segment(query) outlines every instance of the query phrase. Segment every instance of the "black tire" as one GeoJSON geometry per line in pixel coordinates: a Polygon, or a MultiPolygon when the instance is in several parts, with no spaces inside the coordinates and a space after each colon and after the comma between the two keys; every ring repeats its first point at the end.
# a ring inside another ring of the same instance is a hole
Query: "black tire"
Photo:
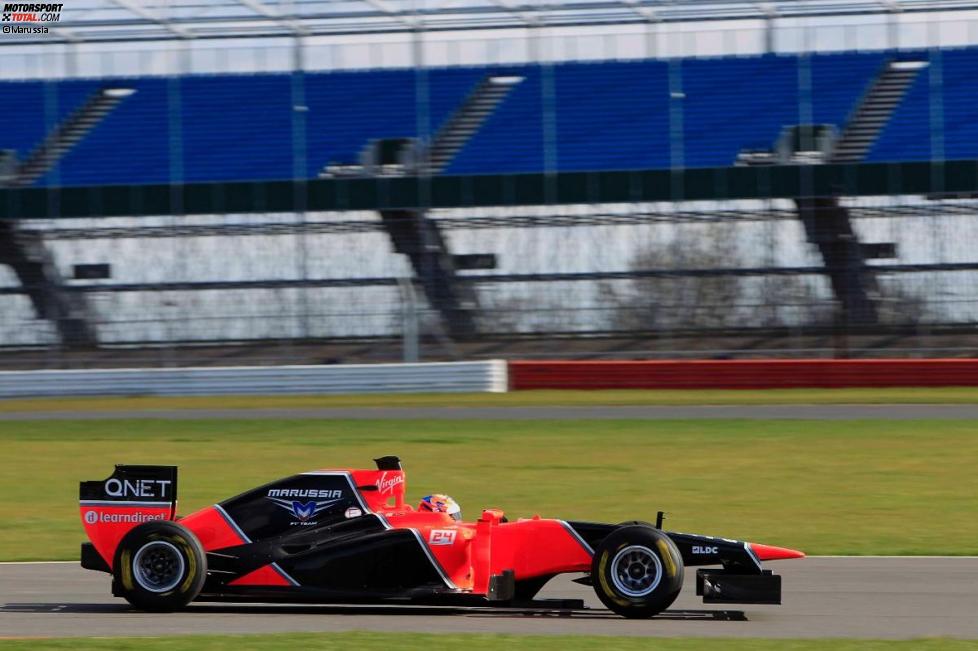
{"type": "Polygon", "coordinates": [[[200,593],[206,577],[206,558],[200,542],[187,528],[173,521],[150,521],[137,526],[125,535],[117,548],[113,564],[114,594],[124,597],[132,606],[142,610],[158,612],[169,612],[183,608],[200,593]]]}
{"type": "Polygon", "coordinates": [[[597,547],[592,562],[592,581],[594,591],[605,606],[625,618],[649,618],[665,610],[674,602],[682,587],[684,569],[680,552],[670,538],[660,530],[641,524],[629,524],[613,531],[597,547]]]}

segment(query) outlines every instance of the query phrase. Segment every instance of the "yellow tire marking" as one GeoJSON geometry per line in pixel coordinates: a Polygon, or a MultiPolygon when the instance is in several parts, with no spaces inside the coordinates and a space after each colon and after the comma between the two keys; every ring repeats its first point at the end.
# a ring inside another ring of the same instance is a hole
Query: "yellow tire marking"
{"type": "Polygon", "coordinates": [[[180,592],[187,592],[190,588],[197,574],[196,560],[195,556],[186,541],[179,540],[180,545],[186,549],[186,554],[187,574],[185,579],[180,586],[180,592]]]}
{"type": "Polygon", "coordinates": [[[667,574],[670,578],[674,578],[677,574],[677,567],[669,548],[665,541],[657,538],[656,545],[660,552],[664,563],[667,574]]]}
{"type": "Polygon", "coordinates": [[[123,550],[120,557],[121,571],[121,581],[124,589],[130,592],[133,588],[133,580],[131,562],[131,551],[127,550],[123,550]]]}
{"type": "Polygon", "coordinates": [[[605,569],[607,562],[608,552],[603,552],[599,558],[598,571],[598,578],[599,584],[606,596],[614,602],[622,606],[627,606],[631,604],[628,600],[618,597],[610,586],[608,585],[605,573],[605,569]]]}

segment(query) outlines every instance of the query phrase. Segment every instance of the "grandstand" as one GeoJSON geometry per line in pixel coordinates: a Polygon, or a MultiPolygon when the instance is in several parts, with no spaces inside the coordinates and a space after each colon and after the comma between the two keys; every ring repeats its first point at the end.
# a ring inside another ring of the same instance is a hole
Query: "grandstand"
{"type": "MultiPolygon", "coordinates": [[[[153,28],[157,39],[209,39],[223,18],[225,33],[260,51],[263,39],[291,29],[297,54],[281,72],[195,72],[192,65],[158,74],[114,75],[88,70],[0,81],[0,111],[16,118],[17,128],[0,132],[0,266],[0,345],[22,350],[61,350],[66,361],[69,349],[281,341],[334,346],[330,358],[345,359],[363,341],[396,355],[403,332],[421,330],[434,357],[460,356],[476,342],[526,355],[515,339],[573,336],[582,355],[627,336],[628,355],[670,336],[702,354],[748,354],[759,346],[787,350],[804,337],[820,337],[829,355],[843,336],[908,348],[903,338],[938,332],[966,338],[978,320],[976,223],[978,182],[978,48],[936,46],[825,51],[777,47],[777,20],[811,21],[801,29],[823,30],[825,20],[878,19],[895,35],[893,12],[952,20],[971,3],[863,2],[771,3],[759,15],[752,3],[568,2],[525,16],[506,3],[460,3],[483,39],[519,20],[556,41],[580,38],[582,20],[628,36],[631,25],[703,25],[707,4],[715,21],[756,21],[761,51],[708,56],[546,57],[455,65],[420,55],[415,66],[306,67],[303,40],[340,35],[352,18],[274,6],[258,30],[236,34],[237,12],[195,18],[181,2],[165,20],[162,7],[144,6],[141,19],[99,16],[100,2],[60,25],[63,33],[37,44],[2,42],[2,46],[50,51],[61,43],[120,41],[137,50],[153,28]]],[[[422,18],[429,34],[460,26],[451,10],[382,11],[365,2],[356,4],[359,39],[419,33],[405,17],[422,18]]]]}
{"type": "MultiPolygon", "coordinates": [[[[284,74],[190,75],[176,78],[124,78],[125,85],[137,91],[76,144],[37,184],[63,186],[168,183],[170,178],[169,84],[179,83],[184,182],[291,179],[295,173],[293,158],[291,76],[284,74]]],[[[806,67],[811,77],[809,121],[842,130],[868,88],[890,61],[930,61],[930,51],[883,52],[761,56],[687,60],[680,65],[683,99],[682,166],[719,167],[734,165],[741,150],[772,147],[785,127],[799,123],[799,72],[806,67]]],[[[642,170],[671,167],[668,62],[646,61],[554,64],[556,171],[642,170]]],[[[307,161],[301,175],[314,179],[330,163],[357,163],[360,151],[373,139],[415,136],[418,120],[414,72],[408,69],[304,74],[307,161]]],[[[445,169],[445,174],[499,174],[543,171],[546,166],[539,66],[433,68],[428,74],[430,125],[441,125],[481,80],[492,77],[518,77],[524,79],[490,116],[445,169]]],[[[18,121],[19,129],[4,136],[3,147],[25,153],[42,140],[51,122],[59,123],[108,82],[101,80],[0,82],[0,107],[7,115],[32,105],[18,121]],[[48,114],[42,109],[47,98],[57,107],[48,114]]],[[[978,47],[942,51],[943,159],[974,159],[978,154],[978,106],[972,72],[978,67],[978,47]]],[[[862,160],[881,162],[927,161],[935,157],[928,119],[931,101],[928,75],[916,75],[862,160]]]]}

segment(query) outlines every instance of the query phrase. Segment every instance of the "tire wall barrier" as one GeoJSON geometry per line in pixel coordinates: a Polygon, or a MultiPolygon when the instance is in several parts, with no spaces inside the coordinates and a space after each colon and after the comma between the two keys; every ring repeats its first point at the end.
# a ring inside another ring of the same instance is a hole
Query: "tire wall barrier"
{"type": "Polygon", "coordinates": [[[814,360],[773,360],[609,361],[518,361],[509,363],[510,390],[547,389],[752,389],[787,388],[899,387],[978,386],[978,359],[879,359],[839,360],[818,359],[814,360]]]}
{"type": "Polygon", "coordinates": [[[507,363],[501,360],[471,362],[305,366],[241,367],[150,369],[111,369],[14,371],[0,372],[0,398],[95,396],[150,396],[314,394],[399,393],[502,392],[507,390],[507,363]]]}

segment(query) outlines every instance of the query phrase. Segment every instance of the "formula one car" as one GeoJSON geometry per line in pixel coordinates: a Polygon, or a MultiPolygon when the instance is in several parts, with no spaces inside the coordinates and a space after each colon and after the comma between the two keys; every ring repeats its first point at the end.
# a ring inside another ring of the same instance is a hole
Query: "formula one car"
{"type": "Polygon", "coordinates": [[[474,523],[462,521],[459,514],[416,510],[405,503],[405,476],[397,456],[375,459],[377,470],[319,470],[284,478],[182,517],[176,517],[177,467],[118,465],[109,479],[80,483],[80,516],[90,541],[81,545],[81,566],[112,574],[112,593],[147,611],[174,611],[194,601],[225,601],[426,604],[430,605],[548,607],[555,601],[533,599],[546,582],[560,573],[585,573],[576,582],[591,586],[608,609],[628,618],[648,618],[670,607],[681,590],[685,566],[720,566],[697,571],[696,591],[706,603],[781,603],[781,578],[762,568],[761,561],[803,557],[799,551],[721,538],[663,531],[661,511],[655,526],[639,521],[605,524],[533,517],[509,522],[498,509],[485,509],[474,523]]]}

